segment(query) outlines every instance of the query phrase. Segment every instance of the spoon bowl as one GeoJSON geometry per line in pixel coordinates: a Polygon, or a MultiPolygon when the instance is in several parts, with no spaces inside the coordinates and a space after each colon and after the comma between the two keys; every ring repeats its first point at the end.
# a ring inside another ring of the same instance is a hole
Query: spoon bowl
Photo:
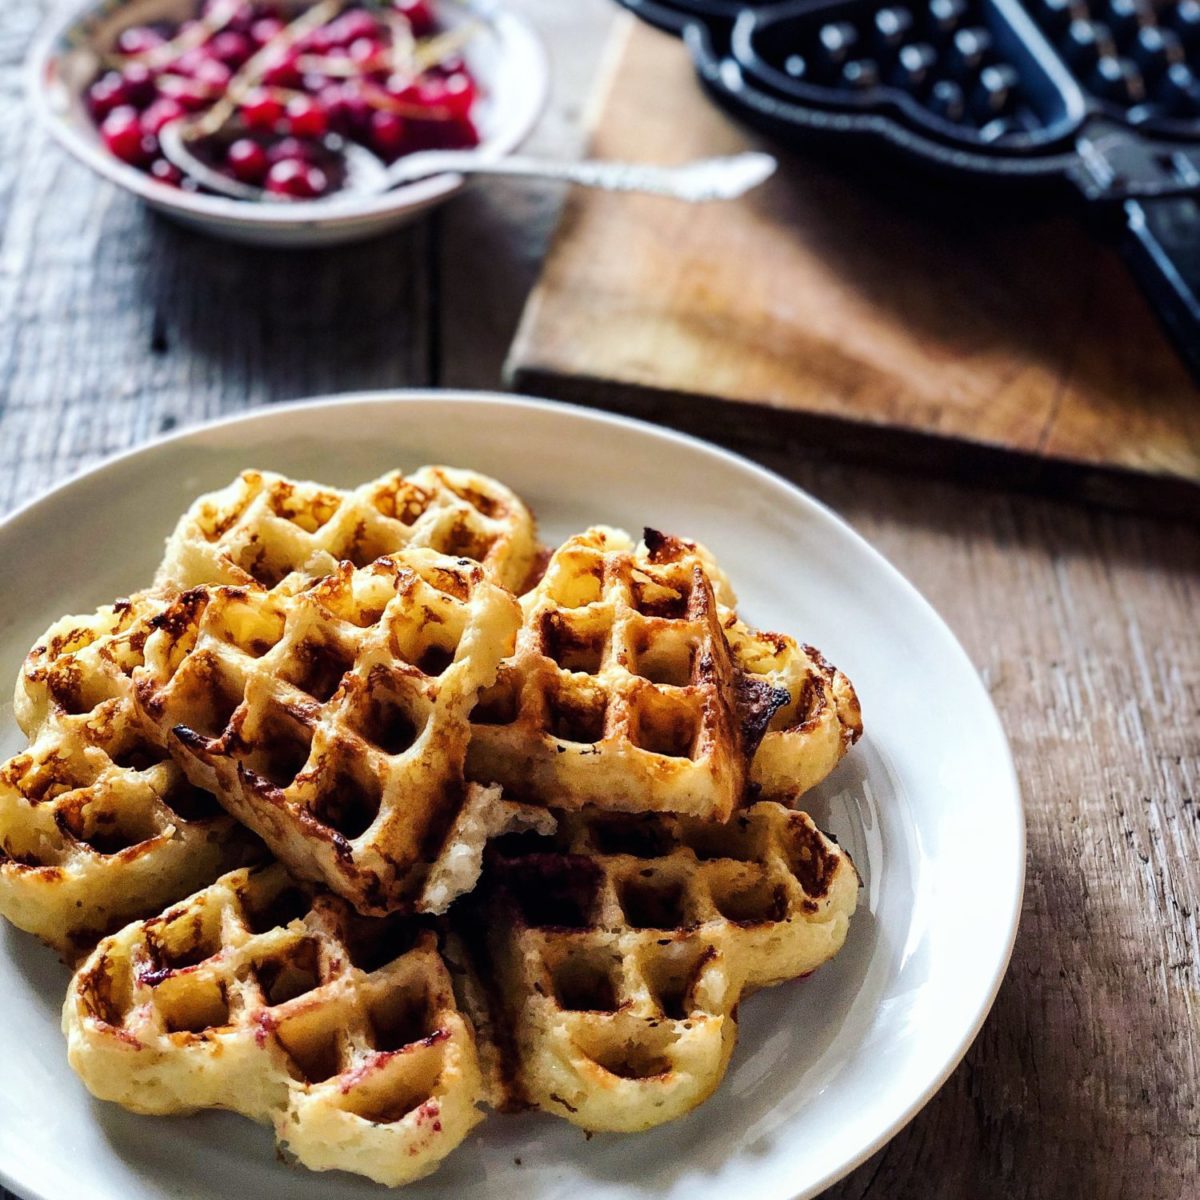
{"type": "MultiPolygon", "coordinates": [[[[333,201],[319,204],[249,204],[232,196],[181,191],[119,161],[104,148],[84,102],[84,93],[101,66],[101,56],[127,27],[162,20],[179,20],[191,13],[194,0],[86,0],[61,10],[36,47],[30,61],[29,89],[32,107],[60,143],[92,169],[175,221],[229,240],[263,245],[298,246],[347,242],[373,236],[407,222],[456,193],[465,183],[459,174],[445,171],[385,190],[357,187],[333,201]]],[[[509,154],[525,140],[542,113],[548,93],[548,65],[543,45],[529,24],[492,0],[441,0],[433,6],[440,21],[449,29],[474,21],[480,27],[461,52],[481,89],[476,123],[481,136],[480,152],[499,158],[509,154]]]]}

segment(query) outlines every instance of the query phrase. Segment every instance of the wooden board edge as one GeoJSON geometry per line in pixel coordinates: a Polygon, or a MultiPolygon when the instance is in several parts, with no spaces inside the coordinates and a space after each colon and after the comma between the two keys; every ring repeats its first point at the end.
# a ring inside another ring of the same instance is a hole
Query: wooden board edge
{"type": "MultiPolygon", "coordinates": [[[[937,477],[988,488],[999,487],[1085,502],[1111,509],[1200,522],[1200,483],[1180,477],[1039,457],[1014,450],[893,426],[876,426],[833,416],[746,402],[731,404],[718,398],[674,392],[636,384],[583,376],[569,377],[520,360],[516,340],[504,371],[504,383],[510,390],[638,418],[688,433],[753,456],[756,451],[793,452],[801,459],[812,460],[835,454],[837,462],[870,466],[909,475],[936,472],[937,477]]],[[[523,324],[535,307],[536,291],[526,308],[523,324]]]]}

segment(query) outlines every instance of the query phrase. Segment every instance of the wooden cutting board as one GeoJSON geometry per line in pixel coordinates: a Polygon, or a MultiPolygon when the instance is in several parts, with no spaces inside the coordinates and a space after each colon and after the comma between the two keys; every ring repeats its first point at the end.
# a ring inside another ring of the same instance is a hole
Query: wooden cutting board
{"type": "MultiPolygon", "coordinates": [[[[691,207],[659,199],[574,191],[511,350],[506,375],[514,388],[640,415],[751,448],[758,443],[1037,488],[1181,515],[1200,516],[1200,392],[1175,355],[1117,256],[1088,235],[1072,214],[1023,218],[948,192],[932,206],[879,178],[855,176],[815,156],[784,155],[778,177],[742,202],[691,207]]],[[[621,21],[598,95],[591,151],[601,157],[671,162],[760,144],[702,94],[683,45],[667,35],[627,18],[621,21]]]]}

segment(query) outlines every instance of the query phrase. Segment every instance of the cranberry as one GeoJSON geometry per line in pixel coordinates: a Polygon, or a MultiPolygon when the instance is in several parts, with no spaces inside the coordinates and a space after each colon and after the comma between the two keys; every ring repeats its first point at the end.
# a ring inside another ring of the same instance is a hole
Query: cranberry
{"type": "Polygon", "coordinates": [[[143,132],[149,135],[157,137],[165,125],[184,116],[186,111],[180,102],[172,97],[163,96],[156,100],[145,109],[142,115],[141,122],[143,132]]]}
{"type": "Polygon", "coordinates": [[[285,28],[284,22],[276,17],[269,16],[260,18],[253,23],[250,30],[250,36],[256,45],[261,48],[276,38],[285,28]]]}
{"type": "Polygon", "coordinates": [[[121,76],[129,103],[138,107],[143,107],[151,103],[157,95],[157,89],[154,73],[142,63],[130,63],[123,70],[121,76]]]}
{"type": "Polygon", "coordinates": [[[99,78],[88,90],[86,97],[89,109],[96,120],[101,120],[115,108],[128,104],[129,100],[127,89],[123,77],[116,72],[108,72],[99,78]]]}
{"type": "Polygon", "coordinates": [[[229,68],[238,68],[246,62],[254,51],[254,45],[246,34],[226,30],[213,37],[208,48],[214,57],[229,68]]]}
{"type": "Polygon", "coordinates": [[[360,87],[351,80],[343,84],[332,84],[322,89],[315,98],[327,114],[330,127],[340,133],[347,134],[357,132],[367,125],[372,111],[363,95],[360,87]]]}
{"type": "Polygon", "coordinates": [[[120,106],[110,112],[101,125],[101,135],[109,151],[122,161],[131,164],[140,164],[147,159],[147,140],[153,143],[153,139],[147,139],[142,129],[140,114],[132,106],[120,106]]]}
{"type": "Polygon", "coordinates": [[[358,38],[350,45],[347,53],[351,62],[360,69],[367,67],[376,60],[381,58],[384,53],[384,48],[379,41],[373,38],[358,38]]]}
{"type": "Polygon", "coordinates": [[[115,49],[119,54],[130,57],[144,55],[165,44],[166,39],[159,32],[147,26],[134,26],[123,31],[116,40],[115,49]]]}
{"type": "Polygon", "coordinates": [[[198,111],[209,106],[215,97],[209,88],[197,81],[174,75],[167,74],[160,77],[158,85],[161,94],[174,100],[187,111],[192,112],[198,111]]]}
{"type": "Polygon", "coordinates": [[[300,81],[300,72],[298,66],[298,55],[295,49],[289,49],[274,60],[265,70],[262,78],[264,83],[270,86],[285,87],[295,87],[300,81]]]}
{"type": "Polygon", "coordinates": [[[245,183],[254,184],[262,183],[269,166],[266,152],[260,144],[248,138],[234,140],[226,153],[226,164],[236,178],[245,183]]]}
{"type": "Polygon", "coordinates": [[[309,161],[311,157],[311,148],[303,142],[294,137],[284,137],[276,142],[267,149],[268,160],[272,165],[289,160],[309,161]]]}
{"type": "Polygon", "coordinates": [[[442,110],[455,120],[462,120],[468,116],[476,98],[476,90],[473,81],[464,73],[458,73],[444,79],[432,79],[421,84],[418,89],[419,102],[422,106],[442,110]]]}
{"type": "Polygon", "coordinates": [[[286,110],[289,130],[295,136],[301,138],[321,138],[328,130],[328,120],[325,112],[315,100],[306,96],[297,96],[289,101],[286,110]]]}
{"type": "Polygon", "coordinates": [[[269,170],[266,181],[266,189],[273,194],[298,199],[311,199],[322,195],[328,187],[327,177],[320,168],[298,159],[285,159],[274,164],[269,170]]]}
{"type": "Polygon", "coordinates": [[[433,15],[426,0],[395,0],[395,9],[408,20],[414,35],[418,37],[423,37],[433,32],[435,25],[433,15]]]}
{"type": "Polygon", "coordinates": [[[211,61],[209,54],[204,47],[195,47],[185,51],[172,61],[168,69],[173,73],[194,78],[197,71],[204,65],[211,61]]]}
{"type": "Polygon", "coordinates": [[[370,121],[371,140],[378,153],[386,159],[396,158],[403,149],[407,131],[405,121],[400,115],[386,111],[377,111],[372,114],[370,121]]]}
{"type": "Polygon", "coordinates": [[[156,180],[169,186],[178,187],[184,182],[183,172],[174,164],[163,158],[156,158],[149,168],[149,173],[156,180]]]}
{"type": "Polygon", "coordinates": [[[193,77],[196,82],[219,94],[226,90],[232,77],[232,73],[229,67],[219,60],[211,58],[198,65],[193,73],[193,77]]]}
{"type": "Polygon", "coordinates": [[[280,101],[264,89],[259,88],[251,91],[247,94],[241,105],[241,114],[247,128],[268,131],[273,130],[281,120],[284,114],[284,108],[280,101]]]}

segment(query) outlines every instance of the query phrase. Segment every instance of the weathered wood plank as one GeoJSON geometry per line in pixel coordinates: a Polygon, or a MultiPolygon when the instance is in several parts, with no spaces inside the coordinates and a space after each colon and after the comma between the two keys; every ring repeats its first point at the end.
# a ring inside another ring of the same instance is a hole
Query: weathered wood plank
{"type": "MultiPolygon", "coordinates": [[[[579,191],[572,195],[514,346],[510,366],[516,387],[626,411],[656,410],[706,426],[755,423],[796,445],[821,445],[847,461],[916,461],[960,478],[984,467],[1016,483],[1059,494],[1098,496],[1175,515],[1200,512],[1200,395],[1115,254],[1088,236],[1078,219],[1026,210],[1016,192],[987,197],[904,171],[879,169],[865,146],[853,172],[814,155],[781,154],[777,177],[737,203],[689,207],[658,199],[579,191]]],[[[673,161],[757,147],[762,141],[721,112],[701,89],[686,50],[666,34],[632,22],[601,104],[590,147],[600,157],[673,161]]]]}

